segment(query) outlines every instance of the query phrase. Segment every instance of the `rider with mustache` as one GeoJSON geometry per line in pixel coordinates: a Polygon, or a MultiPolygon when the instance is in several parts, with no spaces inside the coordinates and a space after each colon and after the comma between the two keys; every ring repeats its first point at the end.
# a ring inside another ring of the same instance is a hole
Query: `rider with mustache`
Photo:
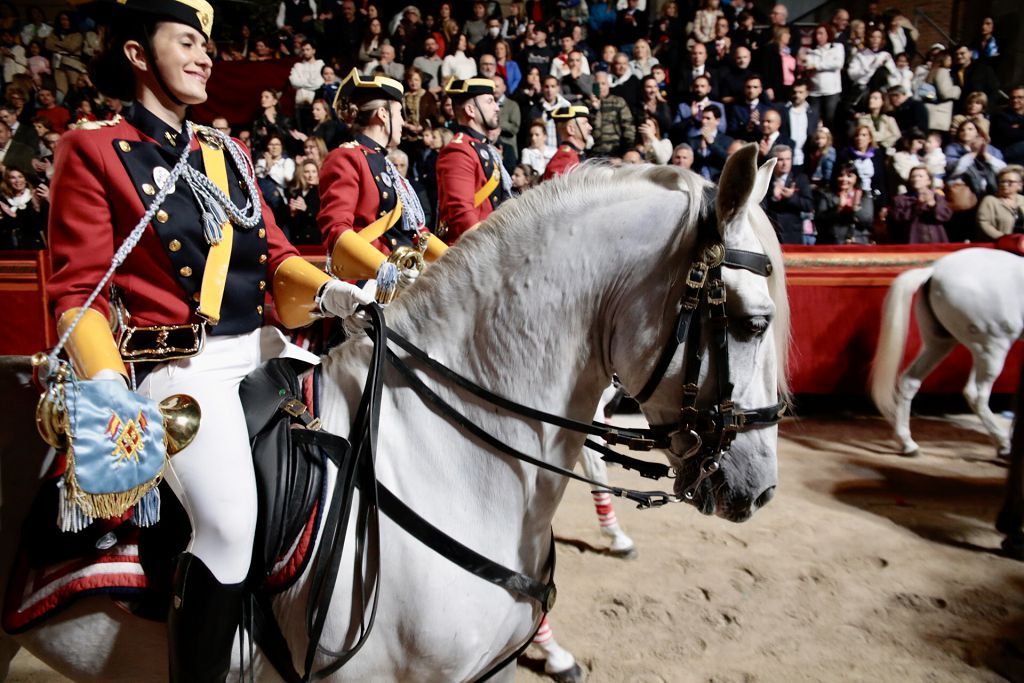
{"type": "Polygon", "coordinates": [[[445,88],[446,95],[451,99],[458,125],[454,139],[439,152],[437,164],[439,201],[437,234],[450,245],[466,232],[474,228],[511,196],[511,178],[501,162],[501,154],[488,142],[487,133],[500,128],[499,107],[494,96],[494,82],[487,78],[472,78],[464,80],[452,80],[445,88]]]}
{"type": "Polygon", "coordinates": [[[79,378],[118,380],[156,401],[181,392],[196,398],[203,414],[195,439],[169,461],[163,475],[189,515],[194,535],[178,560],[168,621],[170,681],[223,681],[229,670],[232,645],[241,618],[244,585],[252,554],[257,513],[257,492],[245,418],[238,391],[242,378],[270,357],[302,355],[273,327],[264,327],[264,297],[271,293],[278,318],[288,327],[304,326],[325,315],[344,317],[373,300],[371,291],[334,279],[300,257],[286,239],[259,194],[248,149],[214,128],[192,125],[186,118],[188,107],[205,102],[212,63],[206,51],[214,20],[214,8],[205,0],[98,0],[86,3],[88,11],[109,23],[103,48],[93,66],[93,81],[105,95],[135,102],[125,117],[102,123],[87,123],[65,134],[56,148],[49,229],[53,275],[47,290],[60,333],[70,334],[66,348],[79,378]],[[115,252],[137,228],[142,234],[113,274],[114,291],[105,286],[92,301],[90,295],[110,270],[115,252]]]}

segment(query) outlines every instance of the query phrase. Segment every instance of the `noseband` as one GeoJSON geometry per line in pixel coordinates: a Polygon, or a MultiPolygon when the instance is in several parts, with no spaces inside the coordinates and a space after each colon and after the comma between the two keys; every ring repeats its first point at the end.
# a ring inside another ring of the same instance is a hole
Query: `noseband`
{"type": "Polygon", "coordinates": [[[784,402],[755,409],[739,409],[732,400],[734,386],[730,379],[726,290],[722,276],[722,267],[743,269],[766,278],[771,275],[773,267],[767,255],[755,252],[726,248],[719,238],[716,213],[712,209],[702,219],[699,234],[706,237],[714,236],[691,266],[685,281],[680,311],[674,329],[662,351],[652,375],[635,398],[641,405],[648,401],[664,379],[665,374],[680,345],[685,342],[682,406],[678,423],[651,426],[651,432],[666,440],[676,433],[688,434],[696,443],[681,459],[701,458],[697,478],[684,490],[683,497],[691,501],[701,483],[719,469],[722,458],[740,432],[773,426],[779,423],[786,409],[784,402]],[[697,409],[697,398],[701,387],[698,381],[703,352],[701,338],[704,324],[710,328],[710,339],[707,347],[715,365],[716,398],[712,405],[703,409],[697,409]]]}

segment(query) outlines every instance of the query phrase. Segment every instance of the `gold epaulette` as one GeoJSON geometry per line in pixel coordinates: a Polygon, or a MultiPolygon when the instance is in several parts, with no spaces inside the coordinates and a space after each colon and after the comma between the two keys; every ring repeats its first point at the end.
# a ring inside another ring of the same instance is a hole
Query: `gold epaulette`
{"type": "Polygon", "coordinates": [[[122,121],[122,117],[118,113],[113,120],[102,121],[91,121],[86,119],[82,119],[69,126],[69,129],[76,130],[95,130],[116,125],[122,121]]]}
{"type": "Polygon", "coordinates": [[[352,149],[357,148],[361,146],[359,142],[353,140],[342,144],[338,147],[341,148],[348,149],[352,149]]]}

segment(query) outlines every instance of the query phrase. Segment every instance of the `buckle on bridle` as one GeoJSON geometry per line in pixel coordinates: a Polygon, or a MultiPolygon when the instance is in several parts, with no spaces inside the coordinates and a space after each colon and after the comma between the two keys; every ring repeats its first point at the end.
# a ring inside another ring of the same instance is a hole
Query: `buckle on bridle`
{"type": "Polygon", "coordinates": [[[609,445],[625,445],[629,450],[640,451],[649,451],[654,449],[657,445],[656,441],[650,438],[635,436],[625,436],[616,430],[610,430],[601,436],[609,445]]]}
{"type": "Polygon", "coordinates": [[[699,261],[692,264],[685,283],[688,288],[699,290],[702,289],[706,281],[710,266],[705,261],[699,261]]]}
{"type": "Polygon", "coordinates": [[[631,491],[627,490],[623,493],[624,497],[637,503],[639,509],[647,509],[661,507],[673,501],[669,494],[658,491],[631,491]]]}
{"type": "Polygon", "coordinates": [[[718,306],[726,303],[726,289],[723,282],[717,279],[712,281],[707,292],[707,301],[709,305],[718,306]]]}

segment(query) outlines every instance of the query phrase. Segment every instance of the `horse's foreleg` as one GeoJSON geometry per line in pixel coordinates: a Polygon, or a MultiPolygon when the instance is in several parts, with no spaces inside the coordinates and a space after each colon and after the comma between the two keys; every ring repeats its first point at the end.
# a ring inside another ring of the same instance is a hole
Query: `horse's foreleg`
{"type": "Polygon", "coordinates": [[[555,639],[546,614],[535,636],[532,644],[542,651],[545,661],[545,672],[557,681],[564,683],[575,683],[583,679],[582,672],[573,655],[568,651],[560,646],[555,639]]]}
{"type": "Polygon", "coordinates": [[[991,340],[982,347],[971,347],[974,364],[968,381],[964,388],[964,395],[973,412],[979,417],[998,449],[999,456],[1004,457],[1009,454],[1010,447],[1009,436],[998,423],[989,405],[990,396],[994,383],[1002,370],[1010,345],[1002,340],[991,340]]]}
{"type": "Polygon", "coordinates": [[[948,337],[935,337],[922,335],[922,346],[916,358],[900,377],[898,384],[895,416],[893,425],[895,435],[900,444],[901,454],[907,456],[918,455],[918,446],[911,436],[910,422],[911,404],[923,381],[951,351],[957,343],[955,339],[948,337]]]}

